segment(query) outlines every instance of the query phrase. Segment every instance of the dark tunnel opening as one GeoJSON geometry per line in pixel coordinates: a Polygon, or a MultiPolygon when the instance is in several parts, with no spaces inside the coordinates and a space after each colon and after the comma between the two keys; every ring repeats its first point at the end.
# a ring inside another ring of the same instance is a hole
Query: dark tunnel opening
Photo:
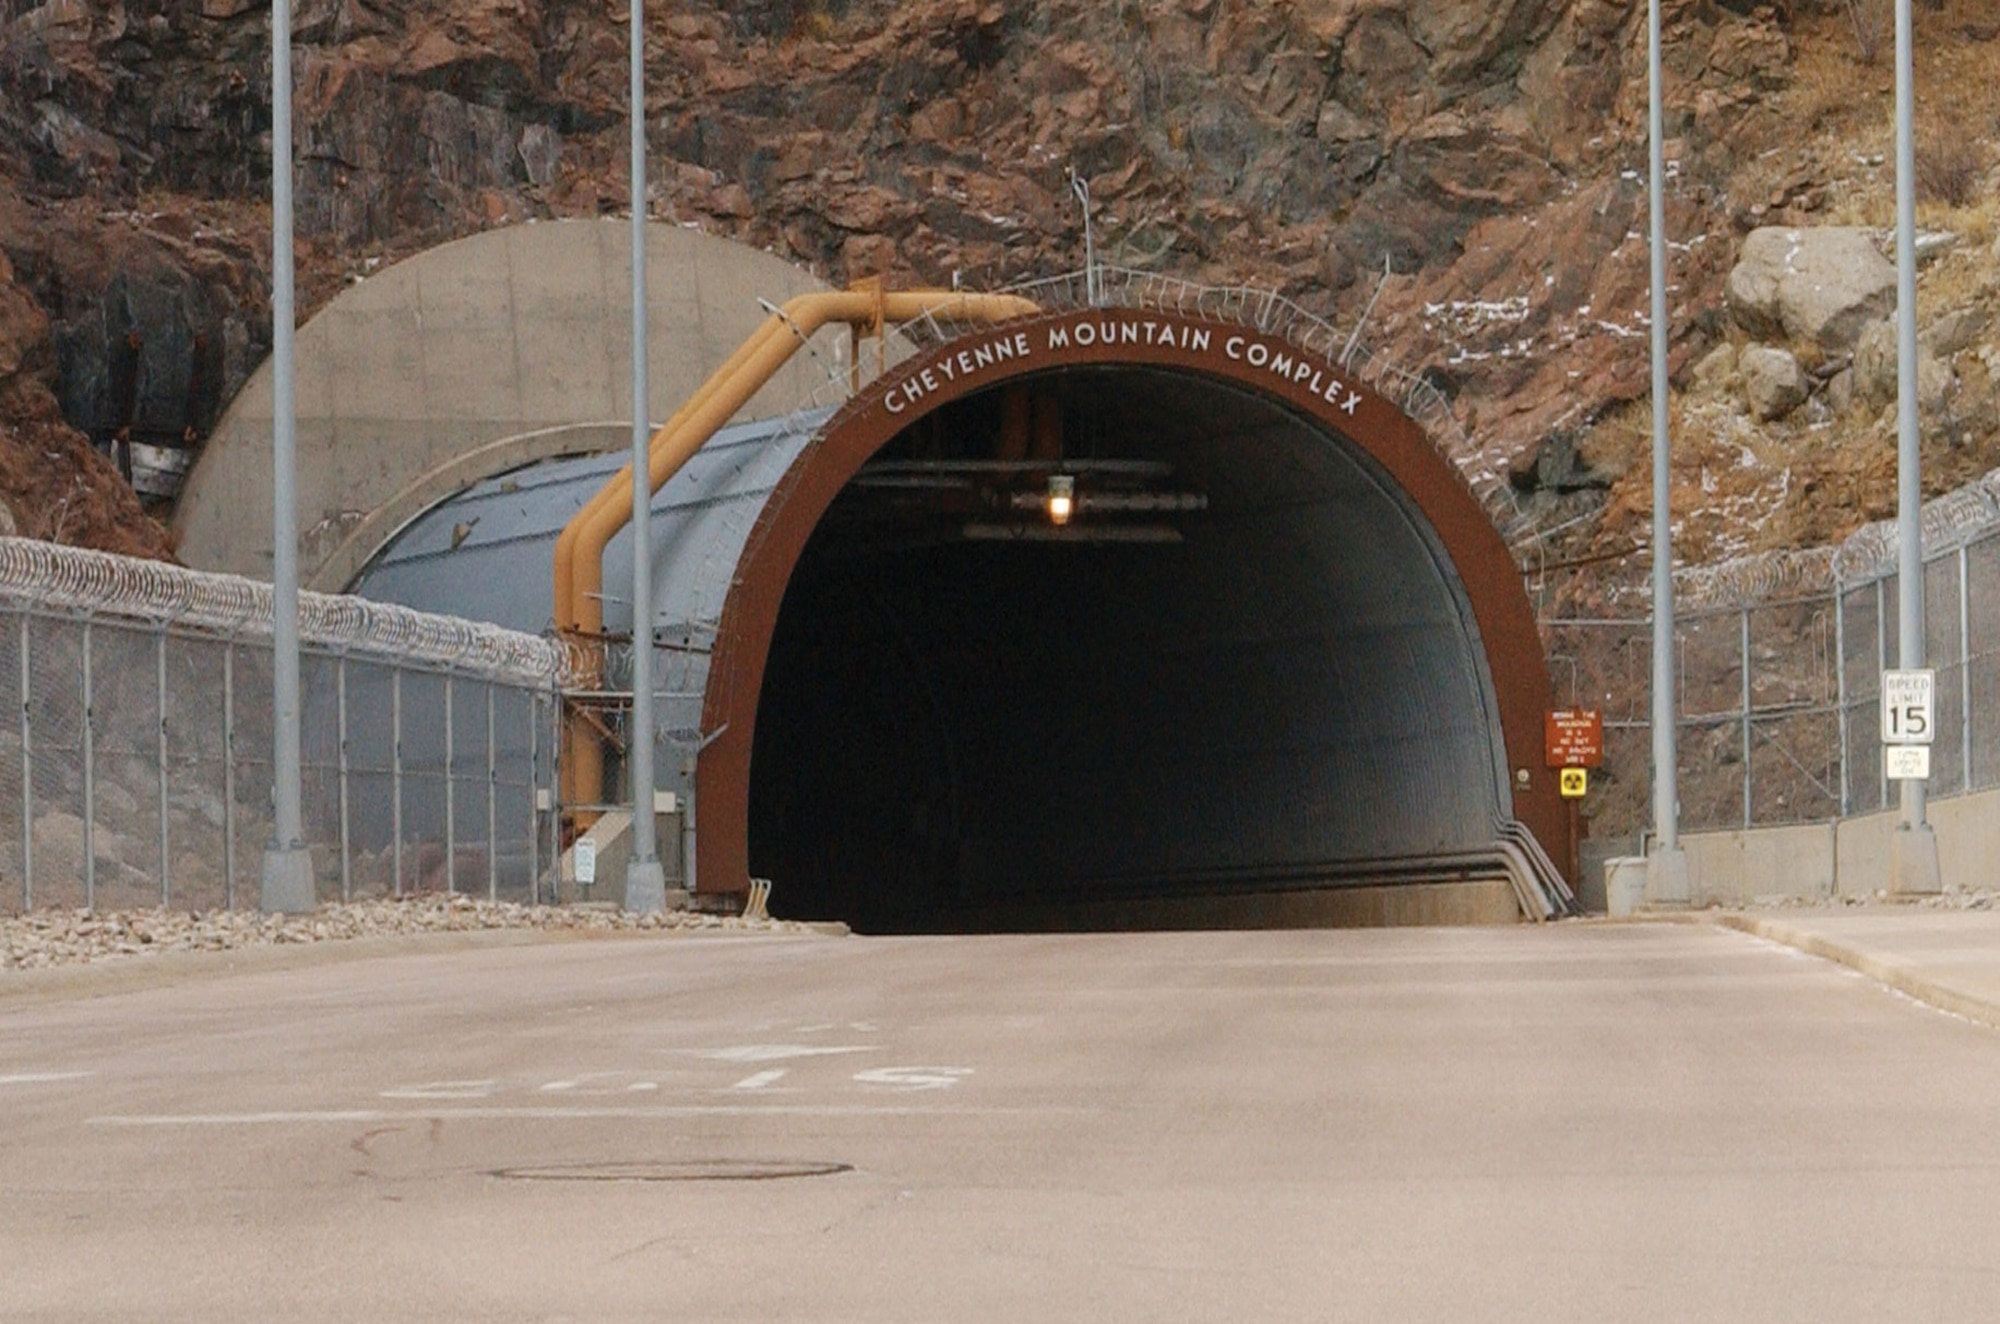
{"type": "Polygon", "coordinates": [[[788,917],[843,919],[868,932],[1089,927],[1103,922],[1235,924],[1255,897],[1347,888],[1396,876],[1401,863],[1490,841],[1508,789],[1491,678],[1459,580],[1422,517],[1358,446],[1264,395],[1180,371],[1125,367],[1065,370],[972,395],[913,422],[847,484],[813,534],[787,588],[765,670],[750,768],[750,871],[774,880],[773,910],[788,917]],[[1052,479],[1073,483],[1076,512],[1059,528],[1048,510],[1052,479]]]}

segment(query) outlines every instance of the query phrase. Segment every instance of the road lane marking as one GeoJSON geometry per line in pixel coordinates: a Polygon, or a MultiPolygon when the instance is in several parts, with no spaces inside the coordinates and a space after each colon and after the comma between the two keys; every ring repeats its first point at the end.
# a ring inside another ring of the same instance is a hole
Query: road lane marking
{"type": "Polygon", "coordinates": [[[500,1082],[493,1079],[447,1080],[399,1087],[381,1091],[381,1097],[395,1099],[436,1100],[460,1100],[492,1097],[502,1091],[500,1082]]]}
{"type": "Polygon", "coordinates": [[[972,1074],[972,1069],[963,1067],[907,1066],[897,1066],[865,1070],[852,1077],[856,1083],[890,1087],[909,1092],[948,1089],[960,1083],[961,1079],[972,1074]]]}
{"type": "Polygon", "coordinates": [[[567,1094],[574,1097],[605,1096],[658,1091],[661,1087],[657,1080],[623,1071],[598,1071],[550,1081],[537,1087],[541,1094],[567,1094]]]}
{"type": "Polygon", "coordinates": [[[879,1051],[878,1046],[817,1046],[793,1044],[747,1044],[707,1050],[686,1050],[710,1060],[743,1063],[755,1063],[777,1061],[806,1057],[835,1055],[879,1051]]]}
{"type": "Polygon", "coordinates": [[[53,1083],[86,1078],[94,1073],[86,1071],[55,1071],[51,1072],[28,1072],[0,1075],[0,1086],[53,1083]]]}
{"type": "Polygon", "coordinates": [[[911,1105],[813,1105],[745,1104],[584,1108],[540,1107],[460,1107],[400,1111],[384,1109],[274,1111],[233,1113],[105,1115],[86,1119],[86,1125],[118,1127],[217,1127],[332,1123],[339,1124],[424,1119],[476,1121],[480,1120],[665,1120],[695,1116],[746,1117],[848,1117],[857,1118],[922,1116],[1015,1117],[1096,1115],[1100,1109],[1070,1106],[1026,1107],[927,1107],[911,1105]]]}
{"type": "Polygon", "coordinates": [[[787,1074],[787,1068],[775,1068],[756,1073],[737,1082],[732,1088],[736,1090],[752,1091],[763,1089],[775,1083],[787,1074]]]}

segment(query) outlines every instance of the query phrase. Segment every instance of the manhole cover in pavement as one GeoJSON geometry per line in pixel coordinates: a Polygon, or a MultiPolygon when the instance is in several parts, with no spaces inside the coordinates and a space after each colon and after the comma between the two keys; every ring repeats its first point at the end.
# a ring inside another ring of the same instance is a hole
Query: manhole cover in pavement
{"type": "Polygon", "coordinates": [[[852,1164],[822,1161],[739,1159],[692,1159],[540,1165],[503,1168],[491,1173],[498,1178],[528,1181],[611,1182],[757,1181],[830,1175],[852,1171],[852,1164]]]}

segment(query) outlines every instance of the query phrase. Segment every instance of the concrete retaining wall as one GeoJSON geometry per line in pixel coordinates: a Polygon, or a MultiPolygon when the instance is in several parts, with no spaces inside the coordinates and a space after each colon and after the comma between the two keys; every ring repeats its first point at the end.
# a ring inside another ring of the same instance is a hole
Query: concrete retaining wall
{"type": "MultiPolygon", "coordinates": [[[[1830,823],[1685,835],[1693,904],[1728,906],[1777,897],[1868,897],[1888,888],[1892,836],[1900,820],[1899,812],[1891,811],[1830,823]]],[[[1927,816],[1937,833],[1942,879],[1947,889],[1971,890],[2000,884],[2000,790],[1931,800],[1927,816]]]]}
{"type": "MultiPolygon", "coordinates": [[[[443,245],[389,268],[344,292],[300,330],[295,351],[301,582],[338,592],[376,547],[348,545],[365,521],[434,474],[441,492],[537,457],[511,441],[579,451],[627,443],[630,424],[630,227],[626,220],[519,225],[443,245]]],[[[760,298],[775,303],[824,287],[811,275],[774,256],[672,225],[649,226],[650,417],[662,421],[764,320],[760,298]]],[[[268,360],[230,406],[189,479],[172,521],[180,556],[190,566],[268,579],[271,572],[271,380],[268,360]]],[[[749,419],[787,414],[822,399],[831,368],[845,357],[844,332],[826,331],[753,399],[739,417],[749,419]]]]}

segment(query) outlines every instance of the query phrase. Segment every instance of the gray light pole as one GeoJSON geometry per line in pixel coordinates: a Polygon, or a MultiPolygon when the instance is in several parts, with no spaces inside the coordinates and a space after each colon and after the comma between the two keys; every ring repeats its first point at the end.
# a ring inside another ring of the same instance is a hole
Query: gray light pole
{"type": "Polygon", "coordinates": [[[625,878],[625,908],[636,913],[659,913],[666,908],[664,871],[657,852],[654,794],[655,772],[652,622],[652,552],[650,533],[648,326],[646,254],[645,111],[643,83],[643,0],[630,0],[630,129],[632,313],[632,552],[632,720],[628,738],[628,777],[632,803],[632,845],[625,878]]]}
{"type": "Polygon", "coordinates": [[[260,907],[269,912],[304,913],[313,910],[316,900],[312,860],[303,839],[301,792],[300,686],[295,459],[295,411],[293,373],[294,308],[290,0],[272,0],[273,148],[273,488],[273,614],[274,833],[261,862],[260,907]]]}
{"type": "Polygon", "coordinates": [[[1653,905],[1686,905],[1691,895],[1686,856],[1678,841],[1678,779],[1674,676],[1674,613],[1670,505],[1667,259],[1665,232],[1661,0],[1649,0],[1649,92],[1651,275],[1651,349],[1653,433],[1652,605],[1653,609],[1652,672],[1653,849],[1648,853],[1646,895],[1653,905]]]}
{"type": "MultiPolygon", "coordinates": [[[[1925,666],[1925,606],[1921,519],[1921,479],[1917,317],[1916,304],[1913,28],[1910,0],[1896,0],[1896,142],[1898,309],[1898,533],[1899,549],[1898,620],[1898,667],[1907,671],[1925,666]]],[[[1900,780],[1901,820],[1891,842],[1890,892],[1905,895],[1935,894],[1943,890],[1936,837],[1926,818],[1926,783],[1918,778],[1900,780]]]]}

